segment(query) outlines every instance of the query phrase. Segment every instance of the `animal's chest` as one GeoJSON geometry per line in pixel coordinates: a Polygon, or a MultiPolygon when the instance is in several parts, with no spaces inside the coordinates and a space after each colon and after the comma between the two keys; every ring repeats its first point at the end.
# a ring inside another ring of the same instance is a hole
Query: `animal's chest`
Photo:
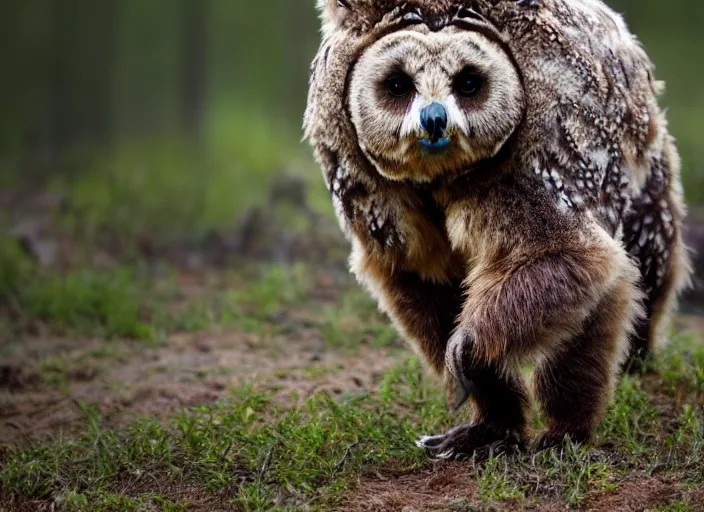
{"type": "Polygon", "coordinates": [[[447,232],[445,209],[429,194],[410,193],[406,192],[372,202],[361,228],[364,232],[362,238],[366,240],[368,248],[386,265],[403,271],[417,273],[422,279],[436,282],[449,282],[461,278],[465,271],[465,262],[452,248],[447,232]]]}

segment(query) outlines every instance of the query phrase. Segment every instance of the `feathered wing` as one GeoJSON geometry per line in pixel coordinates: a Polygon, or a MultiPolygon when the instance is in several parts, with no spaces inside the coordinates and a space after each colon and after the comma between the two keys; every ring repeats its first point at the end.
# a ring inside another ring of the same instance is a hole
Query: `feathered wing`
{"type": "Polygon", "coordinates": [[[522,71],[529,106],[517,153],[526,160],[522,164],[541,178],[547,188],[559,195],[566,208],[592,211],[614,236],[629,206],[631,195],[644,184],[651,172],[653,155],[662,152],[664,133],[656,101],[657,85],[653,79],[652,64],[620,17],[597,0],[545,0],[539,9],[523,8],[510,1],[504,1],[488,8],[488,17],[500,28],[522,71]]]}
{"type": "Polygon", "coordinates": [[[655,80],[652,63],[621,17],[599,0],[543,0],[540,8],[526,9],[509,0],[482,2],[487,16],[500,28],[522,71],[528,102],[527,117],[520,136],[517,165],[528,172],[533,172],[556,197],[560,207],[590,213],[613,238],[619,239],[639,267],[645,299],[646,318],[635,327],[634,350],[644,353],[661,338],[678,293],[686,286],[690,273],[689,257],[681,239],[681,225],[685,213],[681,188],[679,156],[667,128],[667,122],[656,101],[664,86],[655,80]]]}

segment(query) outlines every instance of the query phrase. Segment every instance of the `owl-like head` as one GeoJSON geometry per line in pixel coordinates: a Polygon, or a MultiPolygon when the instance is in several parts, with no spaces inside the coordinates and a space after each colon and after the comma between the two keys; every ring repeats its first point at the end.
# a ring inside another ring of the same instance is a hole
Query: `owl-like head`
{"type": "Polygon", "coordinates": [[[466,170],[481,161],[496,156],[521,122],[525,110],[524,91],[518,71],[502,44],[484,33],[450,24],[440,29],[424,23],[418,23],[382,37],[366,48],[350,71],[347,102],[361,149],[382,175],[393,180],[430,181],[437,177],[466,170]]]}

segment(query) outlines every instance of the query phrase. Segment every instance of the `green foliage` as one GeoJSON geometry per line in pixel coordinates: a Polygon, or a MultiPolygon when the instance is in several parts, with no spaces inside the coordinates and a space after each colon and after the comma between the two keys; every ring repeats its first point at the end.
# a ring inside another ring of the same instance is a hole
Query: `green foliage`
{"type": "Polygon", "coordinates": [[[278,265],[264,268],[259,279],[255,283],[248,286],[243,290],[230,293],[226,300],[230,303],[235,304],[247,312],[250,318],[262,321],[270,321],[274,320],[283,313],[284,307],[300,304],[305,300],[310,284],[310,276],[307,267],[301,263],[290,267],[278,265]]]}
{"type": "Polygon", "coordinates": [[[688,461],[701,462],[704,455],[704,413],[701,407],[694,407],[690,404],[686,404],[678,420],[679,427],[669,440],[673,446],[678,447],[688,461]]]}
{"type": "Polygon", "coordinates": [[[152,337],[152,328],[141,320],[140,289],[133,272],[124,269],[106,270],[87,270],[70,273],[62,276],[52,274],[39,268],[23,254],[18,245],[14,241],[0,240],[0,307],[8,308],[17,318],[17,324],[46,323],[53,332],[62,333],[73,331],[88,335],[148,339],[152,337]]]}
{"type": "Polygon", "coordinates": [[[161,323],[167,325],[169,331],[194,331],[203,330],[216,326],[220,326],[245,332],[254,332],[265,333],[284,327],[280,322],[287,308],[305,304],[310,284],[309,268],[302,264],[296,264],[292,266],[282,265],[272,265],[259,267],[255,276],[248,276],[244,284],[240,283],[236,289],[202,300],[192,301],[185,310],[175,315],[163,312],[161,323]]]}
{"type": "Polygon", "coordinates": [[[181,136],[165,136],[121,144],[114,149],[77,160],[78,171],[70,174],[59,174],[50,187],[66,195],[72,210],[64,220],[68,229],[78,234],[85,243],[112,242],[128,254],[138,241],[147,237],[162,241],[186,236],[198,239],[214,229],[232,228],[246,208],[265,201],[270,182],[297,155],[293,144],[284,138],[285,133],[259,117],[245,115],[242,108],[231,107],[216,110],[205,148],[197,147],[181,136]],[[246,131],[247,137],[235,136],[246,131]],[[272,145],[277,147],[276,151],[269,150],[272,145]]]}
{"type": "Polygon", "coordinates": [[[688,338],[680,336],[675,336],[670,343],[661,349],[657,358],[650,365],[650,369],[658,373],[666,385],[669,392],[673,394],[680,389],[689,390],[704,393],[704,346],[694,346],[688,338]]]}
{"type": "Polygon", "coordinates": [[[618,465],[605,454],[583,447],[568,444],[563,450],[554,449],[540,454],[536,457],[536,463],[548,479],[555,479],[562,488],[562,496],[569,503],[573,505],[580,505],[590,491],[598,490],[614,491],[617,487],[615,483],[615,473],[619,471],[618,465]]]}
{"type": "MultiPolygon", "coordinates": [[[[207,330],[218,325],[242,331],[264,333],[283,328],[282,318],[288,308],[305,305],[311,281],[310,272],[304,264],[258,266],[254,274],[244,269],[233,291],[222,291],[207,297],[180,297],[178,293],[153,292],[153,279],[145,277],[138,269],[127,267],[70,270],[62,274],[40,268],[23,253],[14,241],[0,240],[0,308],[9,309],[15,316],[7,329],[23,330],[40,324],[56,334],[151,340],[170,332],[207,330]],[[177,299],[187,302],[181,310],[172,310],[168,304],[177,299]]],[[[174,280],[173,276],[165,276],[166,283],[174,280]]],[[[370,329],[385,329],[373,325],[370,329]]]]}
{"type": "Polygon", "coordinates": [[[524,498],[524,494],[519,484],[513,477],[511,464],[504,455],[497,457],[491,457],[479,470],[479,495],[484,503],[492,503],[497,501],[520,500],[524,498]]]}
{"type": "Polygon", "coordinates": [[[5,238],[0,237],[0,306],[5,305],[17,306],[10,303],[15,302],[18,295],[32,275],[35,270],[30,260],[25,256],[20,247],[15,241],[5,238]]]}
{"type": "MultiPolygon", "coordinates": [[[[46,386],[62,388],[67,385],[70,380],[82,382],[90,380],[110,369],[115,363],[124,360],[130,348],[127,342],[122,341],[105,341],[103,345],[96,349],[84,352],[80,355],[60,355],[41,358],[36,365],[36,372],[46,386]]],[[[143,350],[143,345],[137,348],[143,350]]],[[[136,343],[143,344],[141,340],[136,343]]]]}
{"type": "Polygon", "coordinates": [[[611,443],[617,443],[633,455],[648,454],[650,443],[656,435],[656,431],[658,424],[658,411],[651,405],[649,397],[642,387],[640,381],[629,376],[624,376],[616,391],[614,399],[610,406],[608,415],[599,427],[599,437],[602,442],[611,443]]]}
{"type": "Polygon", "coordinates": [[[119,337],[141,339],[149,339],[153,336],[151,327],[140,319],[139,285],[130,271],[119,269],[108,271],[82,271],[64,276],[54,276],[38,280],[27,287],[21,295],[21,302],[25,313],[28,317],[48,323],[55,331],[62,332],[72,330],[89,335],[101,334],[108,337],[119,337]]]}

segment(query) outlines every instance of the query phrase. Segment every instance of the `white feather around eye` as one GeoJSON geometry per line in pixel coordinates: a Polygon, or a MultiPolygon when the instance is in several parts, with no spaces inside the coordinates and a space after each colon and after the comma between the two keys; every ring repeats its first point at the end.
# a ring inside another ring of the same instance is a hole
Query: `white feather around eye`
{"type": "Polygon", "coordinates": [[[425,106],[423,101],[420,97],[416,97],[407,113],[404,117],[399,134],[399,138],[402,139],[409,137],[416,136],[423,133],[423,129],[420,122],[421,114],[421,109],[425,106]]]}
{"type": "Polygon", "coordinates": [[[445,106],[448,113],[448,130],[455,130],[467,136],[469,135],[468,123],[466,117],[461,110],[454,95],[449,95],[445,101],[445,106]]]}

